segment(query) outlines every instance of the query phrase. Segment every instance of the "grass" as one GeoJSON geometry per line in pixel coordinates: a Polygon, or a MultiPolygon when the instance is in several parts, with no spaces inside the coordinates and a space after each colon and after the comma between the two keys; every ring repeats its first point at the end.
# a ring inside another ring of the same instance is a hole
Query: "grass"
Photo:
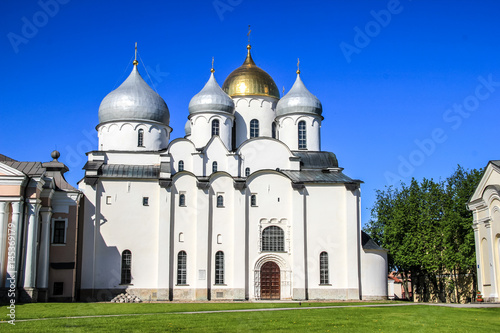
{"type": "MultiPolygon", "coordinates": [[[[26,304],[16,306],[16,319],[41,318],[55,318],[45,320],[18,322],[13,326],[4,323],[0,324],[0,331],[39,332],[165,332],[177,331],[208,332],[235,332],[239,331],[296,332],[312,331],[325,332],[387,332],[391,331],[422,332],[497,332],[500,324],[500,308],[452,308],[423,305],[416,305],[396,307],[379,307],[361,308],[357,307],[269,311],[181,314],[177,312],[213,310],[298,307],[298,303],[167,303],[133,304],[83,303],[62,304],[58,302],[47,304],[26,304]],[[55,319],[59,317],[97,315],[112,315],[115,314],[142,314],[130,316],[71,319],[66,318],[55,319]]],[[[311,303],[311,306],[353,305],[357,303],[311,303]]],[[[2,318],[7,311],[1,311],[2,318]]],[[[309,302],[301,305],[308,306],[309,302]]]]}

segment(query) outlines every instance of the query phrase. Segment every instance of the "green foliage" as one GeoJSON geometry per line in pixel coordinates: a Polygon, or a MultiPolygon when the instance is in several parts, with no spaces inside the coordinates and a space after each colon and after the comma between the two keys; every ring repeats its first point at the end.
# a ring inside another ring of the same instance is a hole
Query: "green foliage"
{"type": "Polygon", "coordinates": [[[404,279],[411,274],[414,291],[424,296],[423,300],[438,299],[445,301],[451,298],[460,303],[462,295],[467,294],[471,299],[474,291],[464,285],[474,285],[475,277],[475,255],[474,236],[472,228],[472,214],[465,205],[473,193],[482,175],[482,170],[465,170],[459,165],[455,172],[444,181],[436,182],[431,179],[424,179],[420,182],[412,178],[409,185],[402,183],[400,188],[389,187],[384,190],[378,190],[375,204],[372,210],[372,219],[364,229],[376,242],[389,251],[389,268],[401,273],[404,279]]]}

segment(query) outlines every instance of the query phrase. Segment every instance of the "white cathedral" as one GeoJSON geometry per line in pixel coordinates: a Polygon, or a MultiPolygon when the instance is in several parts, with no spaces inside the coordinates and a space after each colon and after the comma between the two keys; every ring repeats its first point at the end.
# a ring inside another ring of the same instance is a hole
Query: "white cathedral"
{"type": "Polygon", "coordinates": [[[166,103],[141,77],[135,60],[131,74],[119,87],[104,98],[99,109],[98,150],[89,152],[84,178],[78,185],[84,196],[81,215],[83,221],[80,300],[105,300],[124,291],[146,300],[278,300],[335,299],[340,300],[383,299],[387,297],[387,253],[361,231],[360,206],[360,181],[346,176],[333,153],[321,151],[322,104],[306,89],[298,70],[295,84],[282,99],[273,78],[253,62],[249,45],[245,62],[227,77],[221,89],[216,81],[213,70],[203,89],[191,99],[185,137],[170,141],[169,110],[166,103]]]}

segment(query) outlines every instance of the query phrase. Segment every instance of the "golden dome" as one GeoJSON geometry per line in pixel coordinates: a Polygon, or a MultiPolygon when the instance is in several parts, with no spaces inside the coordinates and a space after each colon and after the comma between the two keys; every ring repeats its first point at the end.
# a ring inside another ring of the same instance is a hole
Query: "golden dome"
{"type": "Polygon", "coordinates": [[[233,71],[226,79],[223,84],[222,88],[230,97],[241,96],[255,95],[273,97],[279,99],[280,97],[279,91],[274,81],[270,75],[256,65],[253,60],[250,53],[251,46],[247,45],[248,53],[243,65],[233,71]]]}

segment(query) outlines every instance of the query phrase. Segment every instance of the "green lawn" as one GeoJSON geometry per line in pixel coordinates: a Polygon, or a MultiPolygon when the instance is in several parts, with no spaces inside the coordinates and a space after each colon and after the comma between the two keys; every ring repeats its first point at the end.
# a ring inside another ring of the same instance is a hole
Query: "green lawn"
{"type": "MultiPolygon", "coordinates": [[[[275,311],[181,314],[175,312],[214,310],[289,307],[296,308],[301,307],[296,303],[178,303],[132,304],[82,303],[63,304],[57,303],[17,305],[16,310],[16,319],[41,318],[54,318],[45,320],[17,322],[15,326],[4,323],[0,324],[0,331],[41,332],[159,332],[168,331],[223,332],[248,331],[280,331],[285,332],[294,331],[298,332],[309,331],[332,332],[338,331],[349,332],[395,332],[498,332],[500,325],[500,308],[450,308],[425,305],[412,305],[397,307],[380,307],[362,308],[358,307],[275,311]],[[141,314],[129,316],[71,319],[55,319],[59,317],[98,315],[112,315],[114,314],[141,314]]],[[[353,305],[357,303],[310,303],[314,306],[353,305]]],[[[3,306],[0,314],[4,317],[7,309],[3,306]]],[[[302,303],[302,308],[310,304],[302,303]]]]}

